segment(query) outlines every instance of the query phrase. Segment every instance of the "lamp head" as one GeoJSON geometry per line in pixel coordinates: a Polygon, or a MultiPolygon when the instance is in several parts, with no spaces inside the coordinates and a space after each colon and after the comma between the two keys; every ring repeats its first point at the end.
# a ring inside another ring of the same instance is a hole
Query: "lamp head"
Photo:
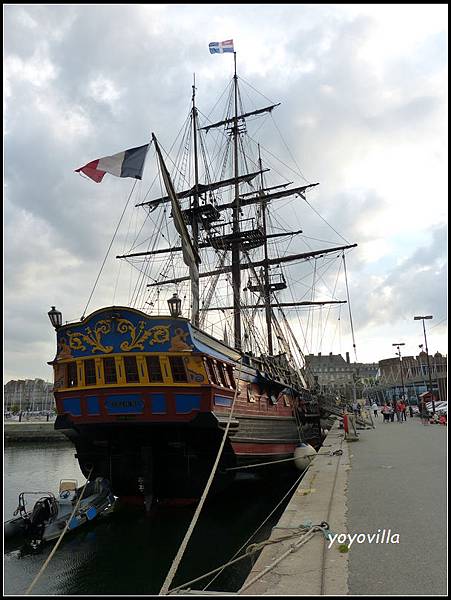
{"type": "Polygon", "coordinates": [[[178,296],[177,293],[174,293],[171,299],[167,300],[171,316],[175,318],[180,316],[181,314],[181,300],[178,296]]]}
{"type": "Polygon", "coordinates": [[[62,326],[62,314],[61,312],[56,310],[55,306],[52,306],[52,308],[48,313],[49,318],[51,323],[53,327],[57,330],[62,326]]]}

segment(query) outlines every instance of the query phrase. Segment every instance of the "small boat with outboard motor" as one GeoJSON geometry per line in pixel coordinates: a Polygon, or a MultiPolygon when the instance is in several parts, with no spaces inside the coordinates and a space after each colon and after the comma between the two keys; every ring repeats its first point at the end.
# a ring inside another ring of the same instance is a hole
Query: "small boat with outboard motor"
{"type": "Polygon", "coordinates": [[[24,543],[35,550],[44,542],[50,541],[58,538],[67,526],[67,531],[72,531],[94,520],[108,515],[113,511],[117,498],[113,495],[109,481],[104,478],[98,477],[79,488],[76,480],[70,479],[60,480],[58,499],[52,492],[20,492],[18,506],[13,514],[14,518],[4,523],[4,534],[5,544],[24,543]],[[30,512],[27,507],[32,499],[38,497],[30,512]]]}

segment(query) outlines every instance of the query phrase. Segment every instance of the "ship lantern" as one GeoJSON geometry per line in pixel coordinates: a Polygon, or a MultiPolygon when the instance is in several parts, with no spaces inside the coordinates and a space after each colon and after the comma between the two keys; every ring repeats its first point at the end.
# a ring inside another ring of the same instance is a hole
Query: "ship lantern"
{"type": "Polygon", "coordinates": [[[167,301],[168,303],[171,316],[175,318],[180,316],[181,314],[181,300],[175,292],[172,297],[172,298],[167,301]]]}
{"type": "Polygon", "coordinates": [[[52,306],[52,310],[49,311],[48,314],[50,321],[52,325],[55,329],[56,330],[62,326],[62,314],[61,312],[56,310],[55,306],[52,306]]]}

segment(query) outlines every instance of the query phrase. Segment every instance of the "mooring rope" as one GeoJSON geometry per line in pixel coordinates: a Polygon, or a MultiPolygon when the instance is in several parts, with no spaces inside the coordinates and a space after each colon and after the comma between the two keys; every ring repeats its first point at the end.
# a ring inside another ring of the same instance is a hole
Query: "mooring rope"
{"type": "Polygon", "coordinates": [[[238,397],[240,377],[242,371],[243,359],[242,357],[239,372],[236,381],[235,392],[229,416],[222,440],[215,461],[205,488],[190,525],[181,544],[159,593],[159,595],[166,595],[168,591],[179,565],[198,519],[216,472],[229,429],[237,397],[238,397]]]}
{"type": "Polygon", "coordinates": [[[78,500],[69,518],[66,523],[66,525],[56,543],[50,554],[27,590],[26,589],[25,595],[30,594],[35,585],[41,576],[43,574],[54,555],[68,529],[70,523],[82,499],[88,483],[89,479],[94,468],[93,466],[90,471],[88,476],[87,481],[81,492],[78,500]]]}
{"type": "MultiPolygon", "coordinates": [[[[321,531],[327,539],[328,525],[326,527],[319,525],[314,525],[306,532],[308,533],[303,532],[302,537],[280,556],[257,575],[240,588],[237,593],[240,594],[252,585],[281,562],[283,559],[291,553],[296,551],[311,539],[312,539],[315,533],[321,531]]],[[[285,536],[285,539],[289,539],[298,535],[300,533],[289,536],[285,536]]],[[[274,540],[274,543],[284,540],[281,537],[280,540],[274,540]]]]}
{"type": "MultiPolygon", "coordinates": [[[[244,543],[235,553],[232,558],[233,559],[239,554],[254,537],[271,517],[276,511],[279,507],[290,494],[298,485],[300,481],[304,475],[304,473],[301,473],[294,483],[285,494],[273,509],[257,528],[244,543]]],[[[204,590],[211,585],[216,578],[220,575],[227,565],[224,565],[221,570],[203,589],[204,590]]]]}
{"type": "MultiPolygon", "coordinates": [[[[266,466],[278,463],[293,461],[299,458],[294,456],[293,457],[271,461],[260,463],[235,467],[226,468],[225,471],[232,471],[244,469],[253,468],[261,466],[266,466]]],[[[311,462],[316,455],[302,457],[307,459],[311,462]]]]}
{"type": "Polygon", "coordinates": [[[182,585],[168,591],[170,595],[180,590],[186,591],[190,589],[188,586],[202,579],[219,572],[245,558],[247,558],[256,553],[261,551],[265,546],[275,544],[295,538],[300,535],[304,536],[314,527],[322,527],[320,526],[300,526],[296,528],[296,532],[271,540],[266,540],[259,543],[250,544],[246,549],[244,554],[236,558],[234,558],[213,570],[182,585]]]}

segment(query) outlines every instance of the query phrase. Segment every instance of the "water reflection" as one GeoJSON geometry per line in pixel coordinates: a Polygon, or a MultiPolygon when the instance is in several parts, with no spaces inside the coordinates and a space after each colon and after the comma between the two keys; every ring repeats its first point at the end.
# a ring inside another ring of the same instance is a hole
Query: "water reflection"
{"type": "MultiPolygon", "coordinates": [[[[194,513],[195,507],[172,508],[156,506],[148,516],[138,508],[123,507],[109,518],[66,536],[51,561],[46,571],[33,589],[33,594],[63,595],[131,595],[158,594],[194,513]]],[[[274,484],[249,478],[245,478],[220,495],[209,499],[204,507],[171,587],[180,585],[216,568],[231,559],[273,509],[293,483],[293,479],[285,479],[274,484]]],[[[71,446],[59,445],[34,446],[26,445],[5,447],[5,466],[4,519],[10,518],[16,506],[18,493],[24,489],[56,490],[61,478],[76,478],[81,484],[84,480],[81,474],[71,446]]],[[[49,544],[37,555],[20,556],[18,551],[6,552],[4,559],[4,590],[6,594],[23,594],[50,554],[53,544],[49,544]]],[[[234,591],[243,583],[251,568],[251,558],[246,558],[225,570],[212,584],[213,590],[234,591]]],[[[257,542],[268,537],[289,497],[283,505],[252,541],[257,542]]],[[[190,587],[201,589],[209,583],[210,577],[190,587]]]]}

